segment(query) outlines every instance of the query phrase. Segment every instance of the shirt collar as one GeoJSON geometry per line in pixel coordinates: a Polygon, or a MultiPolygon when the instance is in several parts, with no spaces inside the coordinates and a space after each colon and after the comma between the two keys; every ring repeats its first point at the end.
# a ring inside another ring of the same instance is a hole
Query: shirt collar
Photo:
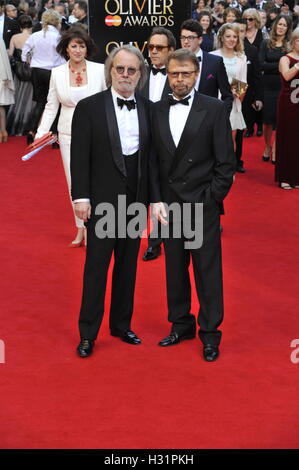
{"type": "Polygon", "coordinates": [[[172,94],[173,98],[178,101],[187,97],[190,96],[190,102],[193,101],[195,90],[194,88],[193,88],[190,93],[189,93],[185,96],[184,97],[179,99],[177,98],[172,94]]]}
{"type": "Polygon", "coordinates": [[[113,98],[114,102],[116,102],[117,98],[118,98],[126,100],[133,100],[131,99],[135,100],[135,96],[134,93],[130,96],[131,97],[125,98],[116,92],[114,88],[111,85],[111,91],[113,98]]]}

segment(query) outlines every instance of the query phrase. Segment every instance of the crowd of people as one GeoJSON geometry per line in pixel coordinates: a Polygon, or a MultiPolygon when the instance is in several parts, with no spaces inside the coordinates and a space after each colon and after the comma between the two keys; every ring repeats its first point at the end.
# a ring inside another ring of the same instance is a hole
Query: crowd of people
{"type": "MultiPolygon", "coordinates": [[[[92,352],[103,316],[107,273],[112,253],[114,258],[110,320],[111,335],[135,346],[142,341],[131,329],[137,260],[140,237],[121,236],[99,235],[97,206],[104,201],[119,210],[119,195],[126,195],[125,214],[131,203],[147,204],[149,192],[155,218],[155,236],[151,234],[143,258],[147,262],[159,256],[163,239],[165,251],[170,334],[160,341],[159,346],[166,347],[196,336],[196,318],[190,313],[191,287],[188,268],[192,257],[195,280],[200,309],[197,321],[205,359],[211,362],[218,358],[221,335],[220,327],[223,317],[223,307],[220,215],[224,213],[223,201],[232,184],[235,171],[245,173],[242,157],[243,137],[248,139],[254,134],[264,136],[265,146],[261,160],[275,164],[275,180],[284,191],[299,188],[299,165],[296,134],[299,120],[299,6],[296,1],[232,0],[228,2],[205,0],[195,1],[192,16],[180,25],[179,45],[171,31],[163,27],[154,27],[147,41],[147,58],[135,47],[127,45],[114,49],[103,65],[92,61],[97,46],[88,33],[87,5],[83,0],[58,3],[48,0],[40,4],[0,0],[0,143],[6,143],[8,135],[26,135],[28,144],[51,131],[58,134],[60,150],[72,204],[77,232],[71,247],[87,246],[82,302],[79,325],[81,339],[78,349],[79,357],[88,357],[92,352]],[[187,202],[192,204],[191,222],[197,224],[197,202],[203,202],[203,245],[186,250],[187,235],[163,237],[163,226],[174,225],[174,219],[167,217],[166,206],[175,202],[181,208],[187,202]]],[[[128,226],[133,221],[128,214],[128,226]]]]}

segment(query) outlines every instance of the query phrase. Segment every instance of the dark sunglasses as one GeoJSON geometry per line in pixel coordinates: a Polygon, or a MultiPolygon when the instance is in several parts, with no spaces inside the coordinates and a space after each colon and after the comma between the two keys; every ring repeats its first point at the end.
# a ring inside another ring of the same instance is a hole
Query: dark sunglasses
{"type": "Polygon", "coordinates": [[[247,22],[248,21],[254,21],[254,18],[245,18],[247,22]]]}
{"type": "Polygon", "coordinates": [[[169,50],[169,46],[156,45],[152,44],[148,44],[147,47],[150,51],[153,51],[155,49],[159,52],[161,52],[163,49],[168,48],[169,50]]]}

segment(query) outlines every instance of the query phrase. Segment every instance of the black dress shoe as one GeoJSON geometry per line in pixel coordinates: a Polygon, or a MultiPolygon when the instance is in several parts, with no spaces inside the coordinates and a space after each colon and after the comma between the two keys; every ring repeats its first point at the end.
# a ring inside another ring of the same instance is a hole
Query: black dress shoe
{"type": "Polygon", "coordinates": [[[80,357],[84,358],[89,356],[92,354],[94,345],[94,341],[91,341],[87,339],[82,339],[77,349],[77,351],[80,357]]]}
{"type": "Polygon", "coordinates": [[[218,358],[219,354],[219,347],[216,345],[210,344],[208,344],[204,346],[203,351],[203,355],[205,360],[209,362],[213,362],[214,361],[218,358]]]}
{"type": "Polygon", "coordinates": [[[263,135],[263,130],[262,129],[258,129],[256,133],[256,136],[259,137],[263,135]]]}
{"type": "Polygon", "coordinates": [[[181,335],[174,331],[171,332],[170,335],[162,339],[158,344],[160,346],[166,347],[168,346],[175,345],[179,343],[184,340],[191,339],[195,338],[196,334],[195,328],[194,330],[190,330],[190,332],[186,332],[185,334],[181,335]]]}
{"type": "Polygon", "coordinates": [[[111,335],[115,337],[119,337],[121,340],[130,344],[136,345],[141,344],[141,341],[133,331],[129,330],[123,332],[118,330],[111,330],[111,335]]]}
{"type": "Polygon", "coordinates": [[[156,246],[158,247],[150,247],[146,250],[142,259],[145,261],[148,261],[153,260],[159,257],[161,253],[161,246],[156,246]]]}
{"type": "Polygon", "coordinates": [[[53,144],[52,142],[52,149],[59,149],[60,147],[58,142],[54,142],[53,144]]]}
{"type": "Polygon", "coordinates": [[[248,138],[249,137],[253,136],[253,131],[249,130],[248,130],[244,133],[244,137],[248,138]]]}
{"type": "Polygon", "coordinates": [[[236,171],[236,172],[241,173],[245,173],[246,171],[244,167],[242,166],[237,166],[236,171]]]}

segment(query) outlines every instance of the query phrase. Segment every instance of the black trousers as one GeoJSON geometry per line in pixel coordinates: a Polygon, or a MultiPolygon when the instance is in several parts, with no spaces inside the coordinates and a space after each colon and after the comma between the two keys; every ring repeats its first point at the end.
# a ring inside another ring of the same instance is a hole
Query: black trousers
{"type": "MultiPolygon", "coordinates": [[[[110,329],[116,329],[123,332],[130,329],[133,310],[135,283],[136,279],[137,261],[140,244],[140,238],[132,239],[128,237],[122,238],[117,238],[117,216],[116,220],[116,234],[114,238],[105,238],[101,239],[96,236],[95,229],[97,219],[93,215],[87,224],[87,246],[83,285],[83,293],[79,321],[80,337],[91,340],[96,340],[103,316],[108,271],[112,256],[114,253],[114,261],[109,323],[110,329]]],[[[127,205],[136,201],[136,194],[135,190],[137,181],[137,156],[129,157],[130,161],[126,165],[128,175],[127,180],[127,205]]]]}
{"type": "Polygon", "coordinates": [[[191,305],[191,286],[189,272],[189,266],[192,258],[196,289],[200,307],[198,315],[199,337],[204,344],[211,343],[219,346],[221,338],[221,332],[218,328],[223,319],[223,292],[220,225],[220,210],[216,201],[212,200],[204,204],[203,213],[203,243],[200,249],[186,249],[184,245],[186,240],[184,237],[178,238],[168,237],[163,239],[165,251],[166,263],[167,292],[168,308],[168,320],[173,324],[172,329],[180,335],[195,325],[195,316],[190,313],[191,305]]]}

